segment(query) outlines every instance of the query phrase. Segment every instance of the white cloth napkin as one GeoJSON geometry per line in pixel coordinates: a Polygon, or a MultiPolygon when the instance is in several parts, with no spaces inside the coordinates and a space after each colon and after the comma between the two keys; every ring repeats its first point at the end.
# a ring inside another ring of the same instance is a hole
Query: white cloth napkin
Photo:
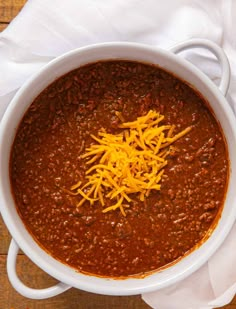
{"type": "MultiPolygon", "coordinates": [[[[117,41],[133,41],[167,48],[180,41],[192,38],[207,38],[222,46],[229,58],[232,71],[232,78],[228,98],[232,107],[236,112],[236,38],[234,30],[236,26],[236,1],[232,0],[132,0],[67,0],[30,0],[6,30],[0,33],[0,119],[8,104],[18,88],[31,76],[50,60],[57,56],[74,48],[100,42],[117,41]]],[[[236,224],[227,239],[221,247],[209,261],[201,269],[178,284],[158,291],[142,295],[143,299],[151,306],[158,309],[208,309],[222,306],[231,301],[236,291],[236,224]]],[[[187,58],[213,79],[217,80],[220,76],[219,68],[212,57],[203,53],[197,55],[196,51],[187,54],[187,58]]]]}

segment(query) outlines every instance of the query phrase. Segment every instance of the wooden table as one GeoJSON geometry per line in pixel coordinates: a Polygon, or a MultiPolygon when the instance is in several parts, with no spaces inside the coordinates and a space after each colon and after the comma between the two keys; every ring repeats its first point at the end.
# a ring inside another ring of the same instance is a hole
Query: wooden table
{"type": "MultiPolygon", "coordinates": [[[[81,291],[76,289],[72,289],[60,295],[48,300],[33,300],[27,299],[18,294],[12,287],[8,280],[6,272],[6,257],[10,240],[10,236],[0,216],[0,309],[81,309],[100,309],[114,308],[121,309],[125,308],[134,309],[146,309],[151,308],[143,302],[140,296],[124,297],[114,297],[97,295],[81,291]]],[[[18,257],[17,268],[18,273],[23,282],[34,288],[45,288],[57,282],[38,268],[21,252],[18,257]]],[[[27,0],[0,0],[0,30],[1,32],[17,14],[27,0]]],[[[236,296],[231,304],[223,308],[227,309],[236,309],[236,296]]]]}

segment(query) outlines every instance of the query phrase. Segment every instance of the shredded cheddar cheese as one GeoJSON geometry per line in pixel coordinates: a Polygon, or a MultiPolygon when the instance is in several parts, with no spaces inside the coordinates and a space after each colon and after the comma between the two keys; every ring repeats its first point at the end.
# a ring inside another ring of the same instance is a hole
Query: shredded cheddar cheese
{"type": "Polygon", "coordinates": [[[164,120],[164,116],[154,111],[150,110],[145,116],[139,117],[135,121],[129,122],[124,122],[123,116],[118,112],[115,113],[122,123],[118,127],[124,130],[119,134],[114,135],[106,133],[104,129],[98,132],[98,137],[91,135],[96,143],[91,145],[82,156],[83,159],[87,159],[86,164],[92,166],[87,170],[85,178],[87,182],[83,186],[81,180],[71,187],[71,193],[82,197],[77,206],[81,206],[87,200],[91,205],[97,200],[104,208],[103,213],[120,208],[121,213],[125,216],[125,208],[129,207],[132,198],[132,194],[138,194],[140,200],[144,201],[145,197],[149,196],[151,190],[160,190],[161,186],[160,182],[164,172],[164,168],[167,164],[167,156],[177,150],[171,145],[178,139],[182,137],[190,131],[192,127],[188,127],[174,136],[175,125],[159,125],[164,120]],[[112,205],[108,207],[104,206],[106,198],[114,201],[112,205]]]}

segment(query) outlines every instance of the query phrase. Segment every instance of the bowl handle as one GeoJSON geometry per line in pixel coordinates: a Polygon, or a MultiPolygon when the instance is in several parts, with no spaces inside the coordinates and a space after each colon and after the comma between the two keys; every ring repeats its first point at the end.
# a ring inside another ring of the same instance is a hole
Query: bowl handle
{"type": "Polygon", "coordinates": [[[215,43],[209,40],[205,39],[190,39],[192,40],[185,41],[175,45],[174,46],[170,48],[170,51],[176,54],[177,54],[182,51],[194,48],[204,48],[208,50],[213,53],[216,57],[221,67],[221,79],[219,87],[220,90],[224,96],[226,95],[229,87],[230,79],[230,65],[227,57],[225,53],[221,47],[220,47],[215,43]]]}
{"type": "Polygon", "coordinates": [[[24,296],[28,298],[35,299],[44,299],[52,297],[62,293],[71,288],[71,287],[61,282],[51,287],[43,289],[36,289],[30,288],[23,284],[20,280],[16,272],[16,261],[19,249],[19,247],[15,241],[16,240],[12,239],[11,242],[8,253],[7,262],[7,271],[10,282],[17,292],[24,296]]]}

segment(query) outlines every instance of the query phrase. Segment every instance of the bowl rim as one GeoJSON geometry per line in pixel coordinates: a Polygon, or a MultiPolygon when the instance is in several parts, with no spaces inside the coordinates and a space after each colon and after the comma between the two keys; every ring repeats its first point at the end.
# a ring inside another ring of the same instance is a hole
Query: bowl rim
{"type": "MultiPolygon", "coordinates": [[[[176,283],[185,278],[201,267],[219,247],[223,242],[228,234],[234,223],[236,215],[236,202],[232,207],[232,215],[228,220],[228,224],[220,229],[220,240],[217,235],[213,238],[218,228],[216,228],[209,239],[194,252],[201,250],[201,258],[188,262],[189,265],[182,271],[176,271],[175,264],[172,269],[171,278],[164,278],[160,284],[157,275],[166,271],[157,272],[149,276],[142,279],[125,279],[126,282],[134,281],[127,285],[123,280],[115,279],[120,284],[114,284],[114,279],[101,278],[90,276],[89,277],[80,273],[76,273],[77,282],[74,278],[70,278],[71,268],[68,274],[62,273],[56,266],[52,269],[49,266],[51,262],[51,256],[46,261],[44,256],[33,250],[30,243],[23,237],[21,232],[14,221],[17,219],[12,216],[7,206],[8,202],[2,184],[0,187],[0,210],[5,223],[12,236],[26,254],[33,262],[50,275],[59,280],[74,287],[94,293],[110,295],[133,295],[153,291],[170,285],[176,283]],[[209,243],[211,239],[207,251],[203,251],[205,243],[209,243]],[[149,278],[155,278],[152,280],[146,280],[149,278]],[[104,290],[104,282],[106,282],[105,286],[106,290],[104,290]]],[[[0,124],[0,178],[3,178],[2,168],[4,164],[4,149],[3,145],[7,138],[7,131],[16,108],[23,99],[30,87],[34,86],[35,82],[58,67],[64,61],[68,61],[74,57],[86,53],[108,50],[121,49],[132,51],[138,50],[144,53],[149,52],[164,58],[168,61],[175,62],[185,70],[198,78],[217,99],[218,102],[226,114],[229,125],[232,129],[233,142],[236,146],[236,125],[234,115],[225,98],[214,83],[203,73],[192,64],[180,57],[167,50],[157,47],[137,43],[121,42],[113,42],[109,43],[95,44],[70,51],[58,57],[47,64],[35,74],[22,86],[13,99],[7,109],[0,124]]],[[[57,265],[58,261],[53,258],[53,264],[57,265]]],[[[17,127],[15,123],[15,127],[10,130],[15,131],[17,127]]],[[[44,251],[41,247],[39,247],[39,252],[44,251]]],[[[33,240],[36,246],[39,245],[33,240]]],[[[189,258],[192,254],[183,259],[189,258]]],[[[182,260],[176,264],[181,264],[182,260]]],[[[64,265],[67,269],[70,267],[64,265]]],[[[38,94],[42,91],[41,89],[38,94]]]]}

